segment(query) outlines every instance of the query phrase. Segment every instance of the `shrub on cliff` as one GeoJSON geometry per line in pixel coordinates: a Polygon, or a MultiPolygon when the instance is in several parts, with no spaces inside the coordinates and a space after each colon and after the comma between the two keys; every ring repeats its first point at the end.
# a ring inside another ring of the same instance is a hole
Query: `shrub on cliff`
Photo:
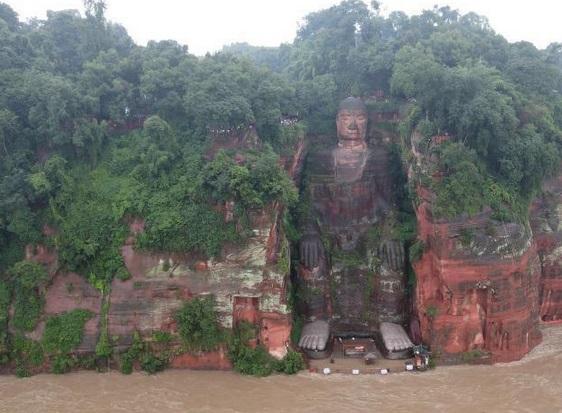
{"type": "Polygon", "coordinates": [[[32,331],[35,327],[38,321],[42,311],[44,303],[44,299],[42,291],[49,277],[47,272],[43,266],[37,263],[29,261],[20,261],[13,266],[9,271],[10,278],[14,286],[14,315],[12,319],[13,324],[16,329],[24,331],[32,331]]]}
{"type": "Polygon", "coordinates": [[[86,323],[93,315],[90,311],[82,309],[76,309],[56,316],[49,317],[46,323],[42,341],[45,351],[52,354],[59,353],[68,353],[80,344],[82,340],[84,327],[86,323]]]}
{"type": "Polygon", "coordinates": [[[138,331],[135,331],[133,335],[133,341],[131,345],[126,352],[122,353],[120,359],[120,366],[122,374],[131,374],[133,370],[133,365],[135,361],[138,361],[145,350],[145,345],[142,340],[138,331]]]}
{"type": "Polygon", "coordinates": [[[175,203],[164,202],[146,215],[146,231],[138,236],[136,245],[140,248],[162,251],[176,251],[180,252],[191,251],[198,251],[210,257],[218,255],[224,243],[238,239],[234,224],[226,224],[222,215],[205,204],[190,203],[180,208],[175,203]]]}
{"type": "Polygon", "coordinates": [[[263,207],[267,202],[279,201],[286,205],[292,205],[298,198],[296,189],[293,183],[279,164],[279,157],[272,151],[271,147],[267,146],[259,152],[250,151],[244,152],[245,162],[238,162],[224,150],[219,151],[213,160],[205,166],[202,176],[203,187],[210,195],[212,199],[221,202],[232,200],[247,208],[263,207]]]}
{"type": "Polygon", "coordinates": [[[142,370],[150,374],[154,374],[165,369],[169,363],[170,355],[170,351],[164,351],[156,352],[151,348],[150,344],[143,341],[139,332],[135,331],[133,335],[133,341],[131,345],[120,357],[120,369],[123,374],[131,374],[133,371],[134,363],[138,362],[142,370]]]}
{"type": "Polygon", "coordinates": [[[127,230],[122,220],[122,212],[119,208],[119,201],[120,194],[131,181],[111,176],[105,169],[98,169],[89,174],[79,175],[84,172],[78,169],[73,172],[78,177],[74,180],[69,180],[63,187],[58,195],[51,203],[51,212],[59,230],[54,236],[54,241],[57,248],[60,262],[64,267],[91,279],[94,283],[98,280],[108,283],[118,274],[121,278],[126,270],[119,249],[127,236],[127,230]]]}
{"type": "Polygon", "coordinates": [[[289,349],[287,353],[283,359],[277,361],[275,365],[275,371],[281,373],[292,375],[297,373],[305,368],[305,363],[301,353],[297,352],[293,350],[289,349]]]}
{"type": "Polygon", "coordinates": [[[246,322],[240,322],[233,330],[228,343],[228,355],[233,365],[234,370],[242,374],[262,377],[267,376],[275,372],[287,374],[294,374],[304,368],[304,361],[301,354],[290,349],[284,358],[279,361],[270,355],[265,347],[261,345],[251,346],[249,342],[256,337],[256,326],[246,322]]]}
{"type": "Polygon", "coordinates": [[[263,346],[258,346],[253,348],[243,345],[238,348],[229,352],[229,355],[233,365],[234,370],[242,374],[257,376],[269,376],[275,369],[276,360],[271,356],[263,346]]]}
{"type": "Polygon", "coordinates": [[[242,321],[235,326],[229,339],[228,346],[228,356],[232,363],[234,370],[242,374],[258,376],[265,376],[270,375],[274,370],[276,360],[272,358],[264,347],[260,345],[253,347],[249,345],[249,340],[256,338],[256,326],[248,322],[242,321]]]}
{"type": "Polygon", "coordinates": [[[295,374],[304,369],[305,365],[302,355],[298,352],[290,350],[283,359],[279,360],[270,355],[265,347],[259,345],[254,348],[244,345],[229,349],[229,357],[233,365],[234,370],[242,374],[261,377],[270,375],[274,372],[286,374],[295,374]]]}
{"type": "Polygon", "coordinates": [[[11,337],[10,338],[10,346],[11,344],[10,358],[16,363],[16,375],[19,377],[26,377],[30,375],[30,369],[38,367],[44,362],[44,352],[41,343],[27,338],[22,333],[18,333],[11,337]]]}
{"type": "Polygon", "coordinates": [[[176,313],[175,318],[180,336],[187,349],[191,351],[209,351],[214,350],[226,340],[223,332],[220,327],[215,307],[215,302],[214,297],[210,296],[194,298],[186,302],[176,313]]]}
{"type": "Polygon", "coordinates": [[[8,330],[9,308],[11,300],[11,292],[8,283],[0,279],[0,365],[6,360],[5,356],[8,351],[8,330]]]}
{"type": "Polygon", "coordinates": [[[71,311],[50,317],[46,323],[42,341],[43,348],[45,352],[52,356],[51,361],[51,368],[54,373],[63,373],[67,371],[75,364],[70,354],[82,341],[85,323],[94,315],[90,311],[82,309],[76,309],[71,311]]]}
{"type": "Polygon", "coordinates": [[[164,356],[160,355],[161,356],[151,353],[144,353],[140,361],[141,368],[145,371],[150,374],[154,374],[165,369],[168,364],[168,358],[164,356]]]}

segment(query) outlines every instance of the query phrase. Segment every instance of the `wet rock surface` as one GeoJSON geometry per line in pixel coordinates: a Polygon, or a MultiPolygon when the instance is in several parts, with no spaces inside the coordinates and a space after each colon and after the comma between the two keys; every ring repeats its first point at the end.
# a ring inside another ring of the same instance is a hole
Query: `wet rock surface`
{"type": "MultiPolygon", "coordinates": [[[[140,218],[132,218],[129,223],[130,235],[121,249],[121,254],[130,276],[129,280],[114,279],[105,296],[89,284],[86,277],[73,273],[66,273],[58,267],[56,251],[42,246],[29,246],[26,252],[27,258],[45,264],[52,278],[45,293],[45,311],[35,331],[28,334],[30,338],[40,340],[46,320],[49,316],[80,308],[90,310],[95,315],[86,323],[83,340],[76,352],[94,353],[105,322],[115,352],[125,350],[131,345],[135,331],[150,341],[154,332],[177,333],[175,314],[185,301],[199,296],[214,295],[220,322],[227,329],[241,321],[247,321],[258,326],[258,341],[266,347],[272,355],[281,358],[286,354],[292,322],[291,314],[287,304],[288,266],[281,263],[290,261],[288,242],[281,228],[283,205],[273,204],[258,210],[248,212],[251,235],[241,243],[225,245],[219,257],[211,259],[188,253],[180,254],[143,251],[135,248],[135,237],[144,230],[144,221],[140,218]]],[[[172,357],[171,367],[231,369],[225,348],[213,352],[187,353],[172,357]]],[[[304,146],[302,140],[295,145],[293,155],[282,160],[292,177],[300,174],[304,146]]],[[[241,147],[241,142],[217,139],[213,151],[225,147],[225,141],[235,148],[241,147]]],[[[250,130],[243,139],[254,136],[256,131],[250,130]]],[[[226,220],[231,209],[226,205],[224,209],[226,220]]]]}
{"type": "Polygon", "coordinates": [[[531,213],[531,223],[537,247],[541,268],[540,295],[540,317],[543,322],[562,322],[562,174],[545,182],[542,193],[533,203],[531,213]]]}
{"type": "MultiPolygon", "coordinates": [[[[475,351],[489,353],[494,361],[508,361],[520,358],[540,342],[540,333],[538,329],[539,311],[539,285],[541,277],[541,267],[533,234],[528,223],[500,222],[494,220],[489,210],[472,217],[458,217],[454,219],[439,219],[432,216],[434,196],[425,186],[417,186],[419,201],[416,211],[418,226],[418,237],[424,248],[421,258],[413,264],[417,279],[415,307],[420,321],[423,339],[432,345],[433,350],[442,353],[445,358],[449,355],[461,356],[465,353],[475,351]]],[[[413,150],[419,165],[426,161],[421,154],[413,150]]]]}

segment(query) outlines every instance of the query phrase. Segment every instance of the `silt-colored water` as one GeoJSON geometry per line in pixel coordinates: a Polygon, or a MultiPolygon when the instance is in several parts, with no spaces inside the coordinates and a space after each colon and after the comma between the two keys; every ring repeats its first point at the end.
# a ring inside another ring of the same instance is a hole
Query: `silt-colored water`
{"type": "Polygon", "coordinates": [[[211,412],[215,413],[256,412],[340,412],[453,412],[457,413],[504,412],[562,412],[562,326],[543,329],[544,342],[520,362],[489,366],[463,366],[441,367],[427,373],[402,373],[385,376],[375,375],[335,375],[325,376],[303,372],[297,376],[273,376],[265,378],[244,377],[233,373],[200,371],[172,370],[152,376],[141,373],[126,376],[117,372],[107,373],[81,372],[58,376],[46,374],[20,380],[12,376],[0,376],[0,412],[58,412],[62,413],[143,412],[211,412]]]}

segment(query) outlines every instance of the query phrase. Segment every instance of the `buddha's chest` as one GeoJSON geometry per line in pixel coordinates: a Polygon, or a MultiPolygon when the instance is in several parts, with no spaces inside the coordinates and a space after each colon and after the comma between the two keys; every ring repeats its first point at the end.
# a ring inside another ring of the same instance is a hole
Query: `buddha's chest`
{"type": "Polygon", "coordinates": [[[387,153],[382,150],[368,150],[363,152],[355,153],[333,150],[310,154],[307,164],[307,182],[309,194],[314,209],[322,224],[331,227],[354,226],[364,224],[368,226],[378,220],[389,207],[392,182],[387,163],[387,153]]]}

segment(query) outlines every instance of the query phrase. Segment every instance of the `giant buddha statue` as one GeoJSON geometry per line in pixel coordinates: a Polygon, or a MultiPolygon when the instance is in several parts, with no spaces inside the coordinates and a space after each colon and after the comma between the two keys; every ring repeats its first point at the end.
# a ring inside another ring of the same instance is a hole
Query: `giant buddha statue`
{"type": "Polygon", "coordinates": [[[336,148],[312,150],[307,159],[305,189],[310,205],[299,246],[300,260],[298,271],[298,285],[300,293],[300,310],[306,320],[299,343],[304,350],[324,352],[330,335],[372,335],[382,322],[403,323],[405,315],[405,265],[403,244],[393,238],[391,227],[396,224],[396,208],[393,204],[392,190],[393,184],[389,166],[389,153],[386,144],[376,139],[367,140],[368,115],[365,104],[358,98],[349,97],[340,103],[336,121],[338,142],[336,148]]]}

